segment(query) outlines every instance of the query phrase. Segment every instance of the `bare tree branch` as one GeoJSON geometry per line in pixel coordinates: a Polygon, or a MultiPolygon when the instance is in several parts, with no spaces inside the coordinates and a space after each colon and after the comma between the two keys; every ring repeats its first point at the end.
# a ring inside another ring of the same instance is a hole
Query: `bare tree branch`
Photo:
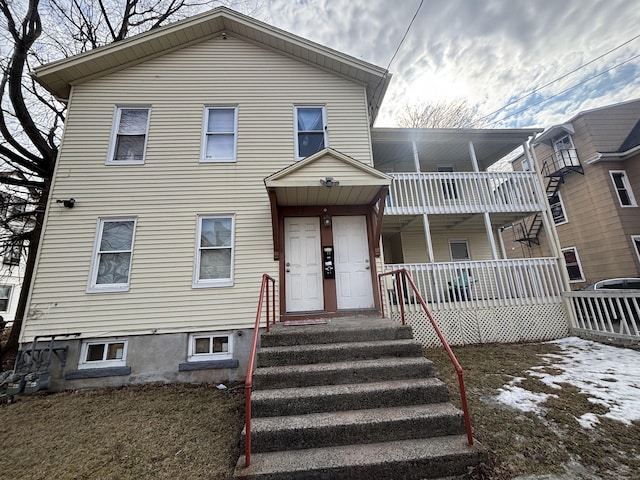
{"type": "Polygon", "coordinates": [[[406,104],[403,111],[396,119],[398,126],[406,128],[470,128],[471,124],[478,121],[481,116],[478,111],[478,106],[471,105],[466,99],[459,99],[458,100],[444,101],[429,103],[423,102],[415,104],[406,104]]]}

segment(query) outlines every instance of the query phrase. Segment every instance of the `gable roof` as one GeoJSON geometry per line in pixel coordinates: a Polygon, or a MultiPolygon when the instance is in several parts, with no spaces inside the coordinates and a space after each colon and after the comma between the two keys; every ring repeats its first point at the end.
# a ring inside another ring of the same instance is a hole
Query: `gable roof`
{"type": "Polygon", "coordinates": [[[265,187],[276,192],[278,205],[367,205],[376,199],[381,187],[391,185],[392,177],[331,148],[326,148],[310,156],[290,165],[264,179],[265,187]],[[328,178],[335,182],[331,187],[331,182],[327,183],[328,178]]]}
{"type": "Polygon", "coordinates": [[[208,12],[83,53],[38,67],[33,74],[36,81],[53,94],[62,99],[68,99],[72,85],[79,84],[132,66],[162,55],[223,34],[232,35],[271,50],[275,51],[365,86],[369,103],[372,125],[392,76],[384,69],[282,30],[225,7],[218,7],[208,12]]]}
{"type": "Polygon", "coordinates": [[[622,153],[632,149],[636,147],[640,146],[640,121],[639,119],[627,137],[624,141],[619,148],[617,152],[622,153]]]}

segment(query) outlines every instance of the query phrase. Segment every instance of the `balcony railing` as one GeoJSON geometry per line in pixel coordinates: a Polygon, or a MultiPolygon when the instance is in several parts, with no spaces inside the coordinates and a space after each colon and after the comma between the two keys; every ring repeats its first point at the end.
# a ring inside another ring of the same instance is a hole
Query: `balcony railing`
{"type": "Polygon", "coordinates": [[[572,171],[578,171],[579,173],[583,173],[583,168],[579,160],[576,149],[572,148],[559,150],[543,159],[542,166],[542,174],[547,177],[551,177],[556,176],[561,177],[572,171]]]}
{"type": "MultiPolygon", "coordinates": [[[[412,264],[385,264],[385,272],[406,268],[414,280],[423,298],[435,310],[458,309],[462,307],[476,308],[502,306],[535,305],[561,302],[563,289],[557,258],[528,258],[526,259],[475,261],[436,263],[412,264]]],[[[397,306],[401,301],[410,308],[418,308],[416,301],[405,293],[405,298],[401,300],[400,290],[393,284],[388,284],[386,288],[389,301],[397,306]]],[[[408,288],[403,288],[402,292],[409,292],[408,288]]]]}
{"type": "Polygon", "coordinates": [[[534,172],[440,172],[438,173],[391,173],[394,178],[387,201],[385,213],[392,215],[476,213],[490,212],[537,212],[544,208],[537,184],[538,180],[534,172]]]}

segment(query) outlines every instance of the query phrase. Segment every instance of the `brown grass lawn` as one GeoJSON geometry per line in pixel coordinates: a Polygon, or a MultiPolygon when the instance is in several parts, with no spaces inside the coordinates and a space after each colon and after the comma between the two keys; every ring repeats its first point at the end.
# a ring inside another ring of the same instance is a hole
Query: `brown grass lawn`
{"type": "MultiPolygon", "coordinates": [[[[243,396],[217,390],[214,386],[172,385],[148,385],[132,387],[67,392],[18,398],[14,404],[0,405],[0,479],[7,479],[199,479],[229,479],[240,452],[240,434],[243,424],[243,396]]],[[[524,414],[497,403],[494,399],[498,389],[514,377],[528,377],[521,385],[532,391],[548,392],[548,387],[525,373],[532,367],[544,364],[538,355],[558,351],[553,344],[529,344],[525,345],[493,345],[460,347],[453,349],[464,367],[475,437],[490,450],[491,461],[474,475],[475,479],[510,479],[517,475],[569,472],[571,478],[592,478],[587,474],[595,474],[604,479],[637,479],[640,468],[640,425],[627,426],[603,419],[597,428],[586,431],[574,419],[588,411],[602,413],[574,388],[566,387],[556,392],[561,397],[548,400],[546,415],[524,414]]],[[[449,384],[455,404],[459,402],[456,376],[442,349],[425,350],[426,356],[436,362],[441,378],[449,384]]]]}
{"type": "MultiPolygon", "coordinates": [[[[640,478],[640,424],[636,422],[630,426],[601,417],[599,426],[589,430],[583,429],[575,419],[588,412],[606,414],[606,408],[588,402],[587,397],[571,385],[564,385],[562,390],[553,390],[526,373],[532,367],[545,364],[538,355],[559,352],[560,348],[552,344],[522,344],[518,345],[490,345],[457,347],[453,349],[463,369],[475,438],[490,450],[491,462],[476,478],[487,479],[510,479],[517,475],[530,474],[568,473],[571,478],[592,478],[592,474],[607,480],[640,478]],[[519,385],[530,391],[557,394],[560,398],[549,398],[545,405],[546,412],[542,417],[532,413],[522,413],[495,401],[499,389],[515,377],[526,378],[519,385]]],[[[455,404],[460,405],[457,376],[446,354],[440,349],[426,349],[425,356],[436,363],[440,378],[448,384],[455,404]]]]}

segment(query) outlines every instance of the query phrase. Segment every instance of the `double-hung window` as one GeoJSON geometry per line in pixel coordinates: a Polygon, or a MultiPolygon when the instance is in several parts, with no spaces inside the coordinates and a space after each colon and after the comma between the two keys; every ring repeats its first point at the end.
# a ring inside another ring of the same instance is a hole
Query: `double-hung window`
{"type": "Polygon", "coordinates": [[[570,247],[562,249],[562,250],[570,282],[582,282],[585,280],[583,274],[577,250],[575,247],[570,247]]]}
{"type": "Polygon", "coordinates": [[[111,145],[107,162],[109,164],[140,164],[144,163],[150,116],[150,107],[118,107],[116,110],[111,145]]]}
{"type": "Polygon", "coordinates": [[[637,204],[625,171],[623,170],[611,170],[609,172],[621,206],[624,207],[635,207],[637,204]]]}
{"type": "Polygon", "coordinates": [[[206,162],[231,162],[236,161],[237,145],[237,107],[207,107],[205,110],[204,129],[201,161],[206,162]]]}
{"type": "Polygon", "coordinates": [[[87,292],[127,291],[129,289],[130,275],[136,218],[121,218],[119,219],[100,219],[95,244],[89,283],[87,292]]]}
{"type": "Polygon", "coordinates": [[[198,216],[197,243],[193,287],[228,286],[233,285],[234,238],[234,223],[235,219],[233,215],[219,216],[198,216]]]}
{"type": "Polygon", "coordinates": [[[4,312],[8,311],[9,307],[12,290],[12,285],[2,285],[0,288],[0,312],[4,312]]]}
{"type": "Polygon", "coordinates": [[[638,258],[639,263],[640,261],[640,235],[632,235],[631,238],[635,253],[638,258]]]}
{"type": "Polygon", "coordinates": [[[561,225],[568,222],[565,212],[563,203],[559,192],[556,192],[555,194],[549,197],[549,202],[551,211],[555,225],[561,225]]]}
{"type": "Polygon", "coordinates": [[[326,124],[326,111],[324,106],[295,106],[295,138],[296,158],[301,159],[305,158],[327,147],[328,143],[326,124]]]}

